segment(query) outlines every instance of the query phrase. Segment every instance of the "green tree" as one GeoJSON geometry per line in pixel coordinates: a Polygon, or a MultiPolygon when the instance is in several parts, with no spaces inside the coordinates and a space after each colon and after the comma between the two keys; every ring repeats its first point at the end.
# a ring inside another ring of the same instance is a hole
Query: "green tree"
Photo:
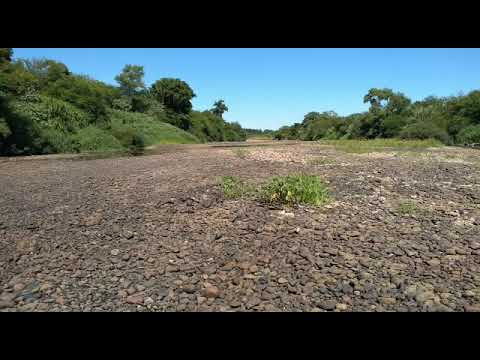
{"type": "Polygon", "coordinates": [[[223,119],[223,113],[228,111],[229,110],[227,106],[225,105],[224,100],[220,99],[214,103],[214,107],[211,110],[212,113],[218,116],[223,119]]]}
{"type": "Polygon", "coordinates": [[[36,59],[26,60],[22,59],[18,61],[24,66],[24,68],[28,71],[35,76],[38,80],[40,89],[45,89],[52,83],[64,77],[71,75],[71,73],[66,65],[60,62],[52,60],[41,58],[43,59],[36,59]]]}
{"type": "Polygon", "coordinates": [[[167,108],[179,114],[188,114],[192,109],[192,105],[191,101],[196,95],[187,83],[179,79],[169,78],[164,78],[157,81],[152,85],[151,90],[154,95],[160,103],[164,104],[167,108]]]}
{"type": "Polygon", "coordinates": [[[12,62],[13,52],[12,48],[0,48],[0,63],[7,62],[12,62]]]}
{"type": "Polygon", "coordinates": [[[122,94],[126,96],[131,97],[136,93],[141,90],[145,88],[144,79],[144,67],[142,66],[126,64],[121,73],[114,78],[119,83],[120,89],[122,94]]]}

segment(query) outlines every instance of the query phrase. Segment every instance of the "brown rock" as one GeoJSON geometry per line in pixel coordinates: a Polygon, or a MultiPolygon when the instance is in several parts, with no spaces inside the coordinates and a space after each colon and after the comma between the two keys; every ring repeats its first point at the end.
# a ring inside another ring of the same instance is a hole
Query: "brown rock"
{"type": "Polygon", "coordinates": [[[220,294],[220,290],[215,286],[211,285],[207,285],[203,291],[203,295],[207,298],[215,298],[219,296],[220,294]]]}
{"type": "Polygon", "coordinates": [[[126,298],[126,302],[130,304],[141,305],[143,305],[144,301],[144,297],[141,295],[137,294],[135,295],[131,295],[126,298]]]}

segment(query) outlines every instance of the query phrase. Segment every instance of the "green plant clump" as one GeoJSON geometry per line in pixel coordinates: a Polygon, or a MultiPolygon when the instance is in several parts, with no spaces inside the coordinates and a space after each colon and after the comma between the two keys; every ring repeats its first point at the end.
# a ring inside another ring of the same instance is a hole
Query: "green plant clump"
{"type": "Polygon", "coordinates": [[[403,215],[409,215],[414,213],[418,211],[418,208],[416,204],[412,201],[403,201],[398,204],[397,209],[398,212],[403,215]]]}
{"type": "Polygon", "coordinates": [[[251,195],[255,192],[255,188],[249,184],[237,177],[231,176],[223,176],[221,186],[225,197],[229,199],[233,199],[240,198],[246,196],[251,195]]]}
{"type": "Polygon", "coordinates": [[[290,175],[292,176],[274,177],[265,185],[261,188],[261,195],[264,200],[271,203],[280,203],[290,205],[303,204],[316,206],[320,206],[326,203],[329,199],[329,194],[326,185],[322,182],[318,176],[308,175],[290,175]]]}

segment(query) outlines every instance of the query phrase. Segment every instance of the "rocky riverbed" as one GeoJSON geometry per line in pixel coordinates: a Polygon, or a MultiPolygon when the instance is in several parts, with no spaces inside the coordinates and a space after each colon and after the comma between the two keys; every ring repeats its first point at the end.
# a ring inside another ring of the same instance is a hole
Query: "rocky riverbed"
{"type": "Polygon", "coordinates": [[[185,151],[175,151],[139,157],[86,160],[48,157],[0,161],[0,311],[364,311],[480,311],[480,150],[449,148],[408,151],[388,150],[365,154],[345,153],[328,146],[306,143],[283,146],[251,146],[240,154],[229,148],[189,146],[185,151]],[[292,208],[274,207],[249,199],[225,200],[218,184],[222,176],[233,175],[259,184],[272,176],[301,172],[320,175],[329,186],[332,201],[322,208],[296,207],[292,208]]]}

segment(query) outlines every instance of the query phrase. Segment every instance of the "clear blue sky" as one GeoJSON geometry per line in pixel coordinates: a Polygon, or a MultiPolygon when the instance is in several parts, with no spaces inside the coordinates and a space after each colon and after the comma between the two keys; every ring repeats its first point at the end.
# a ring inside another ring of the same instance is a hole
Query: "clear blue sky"
{"type": "Polygon", "coordinates": [[[36,49],[14,48],[14,58],[45,57],[63,62],[75,73],[87,74],[97,79],[113,84],[115,75],[119,73],[125,64],[143,65],[145,69],[145,80],[148,85],[161,77],[175,77],[186,81],[194,90],[197,96],[193,101],[194,110],[202,110],[210,108],[216,99],[223,98],[230,110],[224,117],[229,121],[238,121],[244,127],[273,129],[302,120],[303,115],[311,111],[335,111],[341,115],[363,111],[368,108],[361,100],[370,87],[387,87],[404,93],[413,100],[419,100],[429,95],[448,96],[480,88],[480,49],[275,49],[138,49],[128,49],[40,48],[36,49]]]}

